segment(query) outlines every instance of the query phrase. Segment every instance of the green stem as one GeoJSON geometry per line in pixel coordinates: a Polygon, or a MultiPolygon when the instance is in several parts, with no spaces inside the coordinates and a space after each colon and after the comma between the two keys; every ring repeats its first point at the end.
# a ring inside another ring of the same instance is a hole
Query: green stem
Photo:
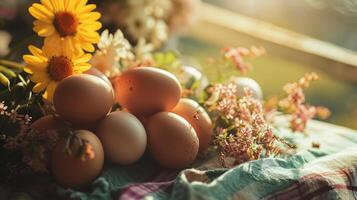
{"type": "Polygon", "coordinates": [[[0,65],[1,65],[12,68],[23,69],[24,66],[16,62],[11,61],[3,59],[0,59],[0,65]]]}

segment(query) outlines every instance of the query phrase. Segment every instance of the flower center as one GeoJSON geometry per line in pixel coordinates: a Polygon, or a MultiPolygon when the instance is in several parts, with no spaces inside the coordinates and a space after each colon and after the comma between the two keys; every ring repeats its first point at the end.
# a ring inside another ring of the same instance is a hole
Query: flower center
{"type": "Polygon", "coordinates": [[[79,22],[78,21],[72,13],[61,11],[63,12],[59,12],[55,15],[53,23],[57,31],[60,35],[61,37],[72,36],[76,33],[79,22]]]}
{"type": "Polygon", "coordinates": [[[60,81],[65,78],[73,74],[73,63],[67,58],[63,56],[58,56],[60,57],[52,57],[48,65],[48,72],[51,78],[56,81],[60,81]]]}

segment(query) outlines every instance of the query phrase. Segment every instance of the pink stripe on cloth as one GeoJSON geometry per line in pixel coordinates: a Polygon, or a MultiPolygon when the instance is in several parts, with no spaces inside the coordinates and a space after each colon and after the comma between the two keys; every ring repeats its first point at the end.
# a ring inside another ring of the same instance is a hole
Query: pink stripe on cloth
{"type": "Polygon", "coordinates": [[[174,180],[177,175],[178,171],[168,171],[164,170],[166,171],[161,171],[158,175],[149,182],[141,183],[131,184],[125,187],[119,198],[119,200],[138,200],[143,198],[148,195],[156,192],[160,190],[164,190],[173,184],[174,180]]]}
{"type": "Polygon", "coordinates": [[[131,184],[125,188],[123,192],[119,198],[119,200],[138,200],[142,199],[146,196],[160,190],[164,190],[168,187],[172,185],[174,181],[172,180],[173,181],[159,182],[151,182],[135,184],[131,184]]]}
{"type": "Polygon", "coordinates": [[[350,180],[353,176],[353,171],[349,169],[341,169],[333,172],[315,173],[308,174],[302,177],[294,184],[284,190],[275,193],[264,198],[265,199],[283,200],[304,199],[310,199],[316,197],[325,193],[331,190],[345,190],[349,191],[353,193],[357,191],[357,186],[353,186],[350,180]],[[333,180],[337,178],[341,178],[344,182],[350,185],[342,184],[338,184],[333,180]]]}

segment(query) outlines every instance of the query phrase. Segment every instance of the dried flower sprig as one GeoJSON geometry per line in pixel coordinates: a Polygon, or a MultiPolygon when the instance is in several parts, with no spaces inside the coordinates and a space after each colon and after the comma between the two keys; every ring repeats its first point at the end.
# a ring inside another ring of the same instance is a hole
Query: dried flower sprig
{"type": "Polygon", "coordinates": [[[20,151],[22,155],[22,161],[30,167],[33,171],[38,172],[48,172],[49,156],[50,149],[52,149],[56,141],[57,141],[58,135],[56,131],[51,131],[41,132],[34,130],[30,129],[29,125],[30,123],[31,117],[27,115],[22,115],[17,113],[17,112],[13,110],[9,112],[4,111],[4,114],[8,116],[13,123],[17,123],[20,125],[17,134],[14,136],[7,136],[5,141],[4,148],[13,151],[20,151]]]}
{"type": "Polygon", "coordinates": [[[266,51],[264,47],[257,47],[253,46],[249,48],[239,47],[232,48],[234,47],[226,47],[222,48],[221,52],[222,52],[224,59],[229,60],[233,66],[241,72],[241,74],[245,74],[252,69],[252,65],[244,60],[245,57],[253,58],[254,57],[258,57],[266,54],[266,51]]]}
{"type": "Polygon", "coordinates": [[[217,84],[207,89],[207,92],[212,96],[205,102],[205,106],[211,115],[214,126],[215,137],[214,142],[220,151],[222,164],[225,167],[231,167],[247,161],[258,159],[262,156],[278,155],[281,150],[280,144],[285,142],[273,134],[273,128],[265,121],[263,107],[261,102],[252,97],[252,93],[249,89],[245,89],[245,95],[239,99],[236,95],[237,86],[231,82],[227,84],[217,84]]]}
{"type": "Polygon", "coordinates": [[[25,130],[27,131],[23,131],[14,137],[7,138],[7,143],[3,146],[10,150],[17,150],[21,151],[22,155],[22,159],[24,163],[28,165],[34,172],[48,172],[50,150],[53,148],[58,138],[58,133],[55,131],[51,131],[41,132],[30,129],[25,130]]]}
{"type": "Polygon", "coordinates": [[[64,148],[64,152],[68,155],[74,155],[81,159],[82,161],[91,160],[95,158],[95,152],[93,151],[93,147],[88,141],[77,136],[77,135],[76,131],[68,130],[68,133],[64,135],[66,142],[66,144],[64,148]],[[74,142],[78,142],[78,149],[75,145],[76,148],[73,147],[74,142]],[[75,152],[72,151],[74,150],[75,152]]]}
{"type": "Polygon", "coordinates": [[[278,109],[284,113],[291,114],[290,127],[294,132],[303,132],[306,128],[308,121],[316,117],[323,119],[325,119],[330,116],[331,112],[327,108],[320,106],[314,106],[307,104],[303,90],[309,87],[312,81],[315,81],[319,79],[318,75],[315,73],[307,73],[301,78],[296,82],[286,84],[283,89],[287,95],[285,98],[281,99],[278,103],[278,109]]]}

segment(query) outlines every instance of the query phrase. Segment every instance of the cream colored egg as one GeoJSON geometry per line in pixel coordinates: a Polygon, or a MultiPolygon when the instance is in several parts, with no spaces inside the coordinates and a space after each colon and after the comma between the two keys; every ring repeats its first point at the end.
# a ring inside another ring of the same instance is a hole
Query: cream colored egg
{"type": "Polygon", "coordinates": [[[195,159],[197,155],[199,146],[199,141],[194,129],[185,119],[176,114],[168,112],[159,112],[148,119],[146,126],[148,137],[148,148],[151,155],[163,166],[167,168],[178,169],[186,167],[192,163],[195,159]]]}
{"type": "Polygon", "coordinates": [[[193,127],[194,128],[199,140],[199,152],[203,152],[206,151],[209,146],[211,142],[212,128],[212,122],[209,116],[205,110],[195,101],[191,99],[183,98],[182,98],[176,106],[172,111],[172,112],[177,114],[179,115],[188,121],[193,127]]]}
{"type": "Polygon", "coordinates": [[[129,164],[133,163],[139,159],[144,153],[146,148],[147,142],[147,138],[145,130],[143,126],[139,120],[133,115],[127,112],[120,111],[116,111],[106,116],[100,123],[98,127],[96,132],[103,145],[106,157],[108,159],[114,163],[119,164],[129,164]]]}
{"type": "Polygon", "coordinates": [[[235,83],[237,86],[237,90],[236,94],[239,98],[240,97],[244,96],[244,88],[247,88],[251,90],[252,92],[252,96],[255,98],[260,100],[263,99],[263,92],[259,84],[253,79],[246,77],[232,77],[228,80],[231,82],[235,83]]]}

